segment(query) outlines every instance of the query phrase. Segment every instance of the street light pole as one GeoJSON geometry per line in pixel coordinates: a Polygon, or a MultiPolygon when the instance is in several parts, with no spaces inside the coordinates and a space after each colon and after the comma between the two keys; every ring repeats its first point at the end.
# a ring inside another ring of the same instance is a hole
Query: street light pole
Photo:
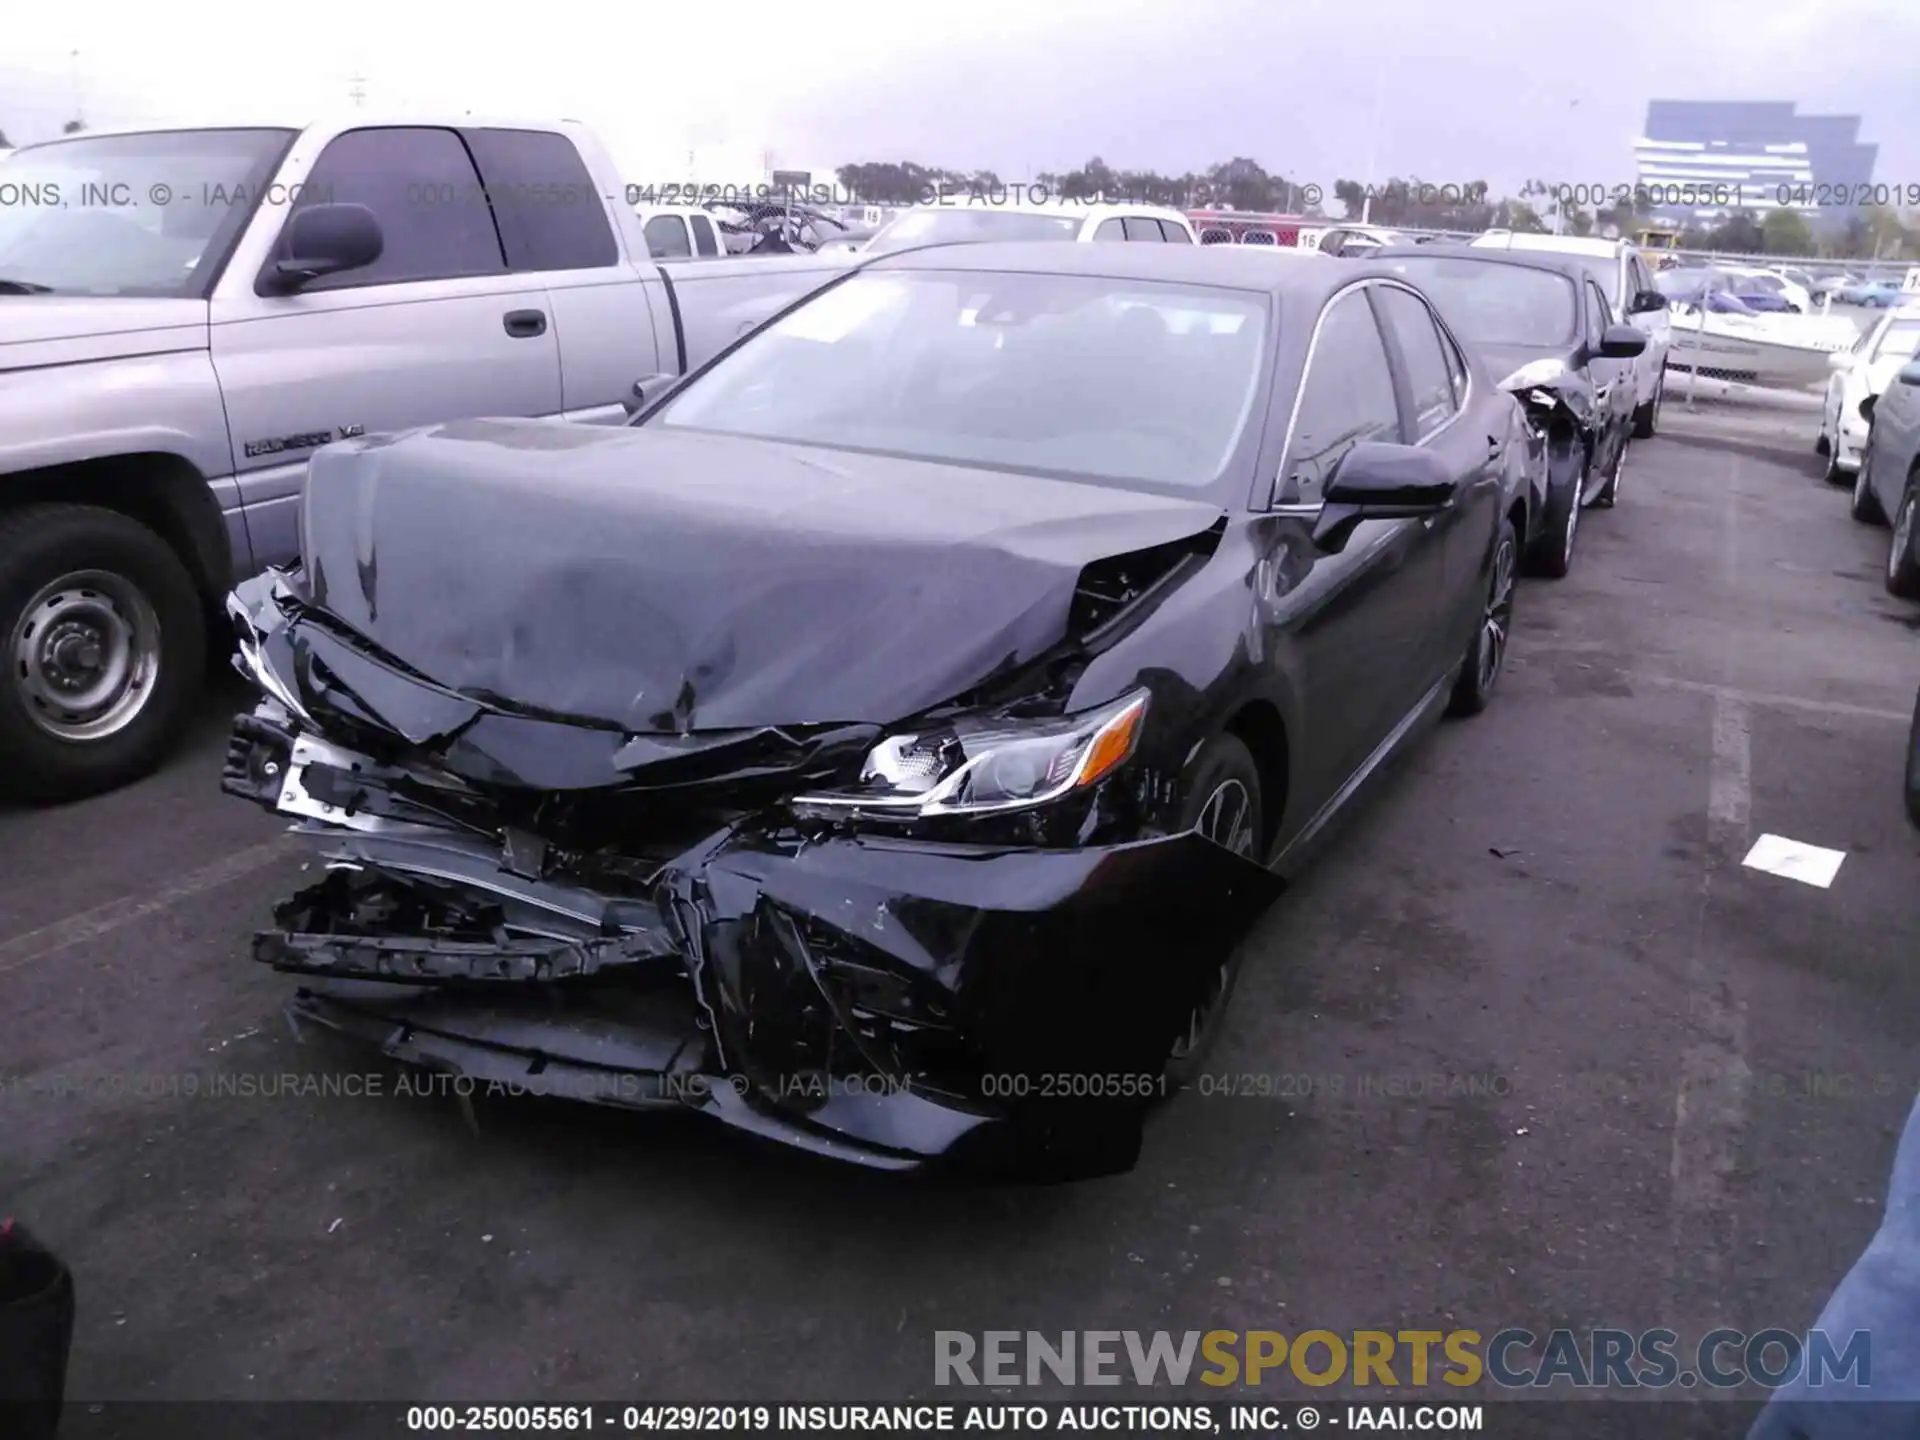
{"type": "Polygon", "coordinates": [[[1374,96],[1369,127],[1368,154],[1361,224],[1370,222],[1377,158],[1384,84],[1384,55],[1376,61],[1374,96]]]}

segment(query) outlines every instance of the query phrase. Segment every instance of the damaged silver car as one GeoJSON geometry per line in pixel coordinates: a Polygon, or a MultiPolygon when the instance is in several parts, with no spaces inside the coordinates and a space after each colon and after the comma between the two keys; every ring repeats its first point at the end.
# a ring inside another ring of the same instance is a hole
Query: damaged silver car
{"type": "Polygon", "coordinates": [[[1249,930],[1311,838],[1426,716],[1482,709],[1500,675],[1511,616],[1522,456],[1487,455],[1500,397],[1415,291],[1380,273],[1157,247],[1034,246],[909,251],[873,260],[738,344],[617,429],[534,421],[472,421],[334,445],[315,455],[303,503],[301,564],[241,585],[228,606],[259,705],[235,724],[223,787],[293,820],[326,857],[322,877],[281,904],[254,957],[302,980],[290,1012],[441,1072],[609,1104],[694,1110],[783,1143],[885,1169],[960,1159],[1046,1179],[1111,1174],[1135,1163],[1148,1109],[1192,1075],[1220,1026],[1249,930]],[[1426,437],[1403,368],[1412,345],[1444,346],[1462,381],[1453,436],[1426,437]],[[1354,424],[1353,394],[1385,406],[1354,424]]]}

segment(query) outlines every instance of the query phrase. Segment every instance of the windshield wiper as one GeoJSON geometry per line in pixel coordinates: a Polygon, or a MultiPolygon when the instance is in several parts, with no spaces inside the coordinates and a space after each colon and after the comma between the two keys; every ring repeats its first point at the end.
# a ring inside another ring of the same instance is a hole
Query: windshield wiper
{"type": "Polygon", "coordinates": [[[13,295],[46,294],[53,293],[53,287],[37,283],[0,277],[0,294],[13,295]]]}

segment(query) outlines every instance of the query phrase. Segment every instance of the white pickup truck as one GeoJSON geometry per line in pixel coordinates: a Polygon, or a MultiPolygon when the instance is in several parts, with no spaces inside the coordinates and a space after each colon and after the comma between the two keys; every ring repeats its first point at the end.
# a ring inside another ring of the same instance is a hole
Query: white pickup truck
{"type": "Polygon", "coordinates": [[[230,583],[297,554],[297,504],[311,453],[334,440],[483,415],[622,421],[641,381],[684,373],[846,268],[811,256],[720,260],[665,271],[653,261],[619,173],[595,138],[574,123],[499,123],[457,118],[376,121],[357,111],[340,123],[89,133],[19,149],[6,159],[0,247],[0,788],[28,798],[71,798],[141,776],[162,758],[191,712],[230,583]]]}

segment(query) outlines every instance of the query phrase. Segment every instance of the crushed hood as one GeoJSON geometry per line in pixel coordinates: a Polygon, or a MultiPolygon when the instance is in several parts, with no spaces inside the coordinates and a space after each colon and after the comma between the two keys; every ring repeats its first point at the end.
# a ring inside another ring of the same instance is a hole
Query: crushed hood
{"type": "Polygon", "coordinates": [[[730,437],[528,421],[479,420],[327,447],[313,458],[301,518],[307,598],[415,672],[462,694],[640,733],[899,720],[965,692],[1005,666],[1023,663],[1064,639],[1080,569],[1092,561],[1194,536],[1220,519],[1217,504],[1087,484],[730,437]]]}

